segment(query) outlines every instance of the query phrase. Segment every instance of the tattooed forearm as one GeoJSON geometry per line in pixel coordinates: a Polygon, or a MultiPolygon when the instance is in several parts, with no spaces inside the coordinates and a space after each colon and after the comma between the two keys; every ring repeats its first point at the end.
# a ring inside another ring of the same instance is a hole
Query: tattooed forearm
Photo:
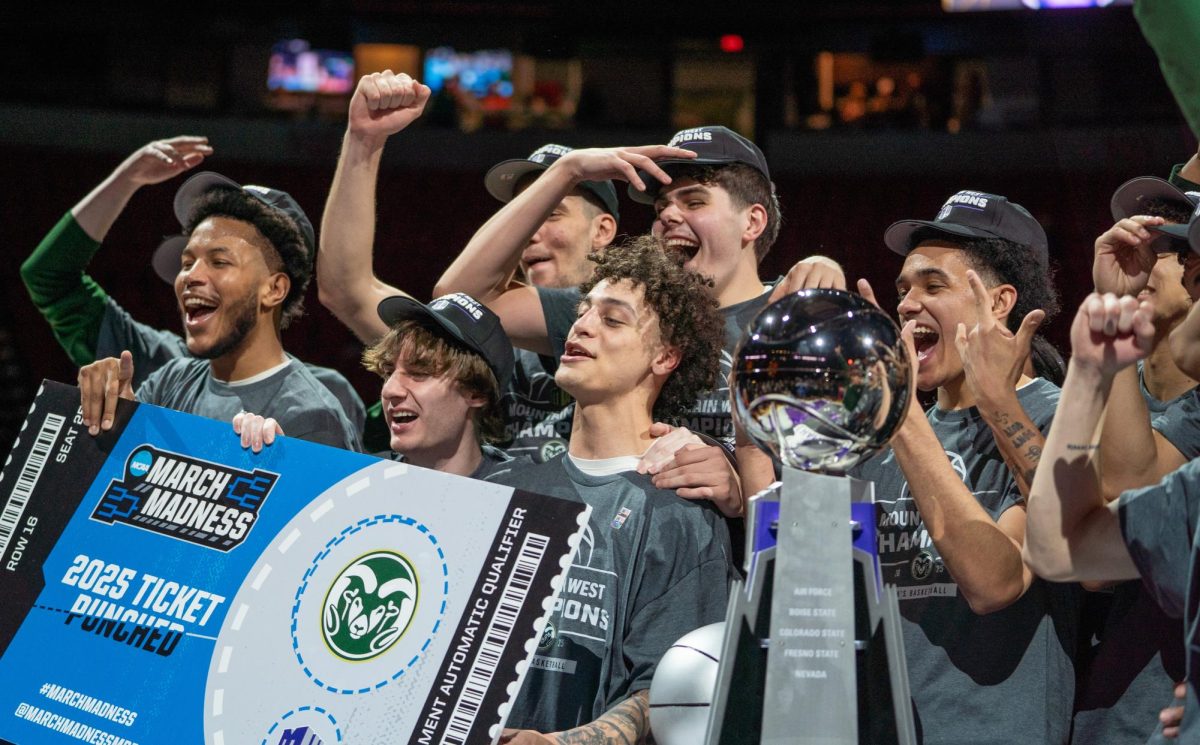
{"type": "Polygon", "coordinates": [[[1021,413],[1011,415],[1005,411],[997,409],[990,412],[985,418],[992,430],[1000,454],[1021,493],[1027,498],[1044,444],[1044,437],[1037,427],[1021,413]]]}
{"type": "Polygon", "coordinates": [[[649,734],[648,701],[648,689],[636,693],[608,711],[595,721],[583,726],[559,733],[554,736],[554,741],[560,745],[634,745],[645,742],[649,734]]]}

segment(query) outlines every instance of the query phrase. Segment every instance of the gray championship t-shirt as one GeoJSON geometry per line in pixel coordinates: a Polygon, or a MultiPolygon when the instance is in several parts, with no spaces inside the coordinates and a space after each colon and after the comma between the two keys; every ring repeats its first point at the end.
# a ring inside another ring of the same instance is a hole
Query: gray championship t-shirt
{"type": "Polygon", "coordinates": [[[649,687],[658,660],[678,638],[695,629],[724,619],[730,579],[734,576],[727,528],[721,515],[710,503],[685,500],[651,485],[650,477],[629,471],[601,477],[584,474],[565,455],[547,463],[494,473],[488,480],[551,496],[582,501],[594,508],[590,520],[514,707],[507,726],[544,732],[558,731],[591,722],[633,693],[649,687]]]}
{"type": "MultiPolygon", "coordinates": [[[[190,358],[184,339],[174,333],[154,328],[137,321],[109,296],[105,301],[105,310],[98,334],[95,358],[118,357],[123,350],[130,350],[134,363],[134,388],[138,388],[150,374],[170,360],[178,358],[190,358]]],[[[335,370],[307,363],[303,363],[316,379],[333,394],[344,414],[358,433],[362,433],[365,424],[366,412],[362,400],[347,379],[335,370]]]]}
{"type": "MultiPolygon", "coordinates": [[[[245,411],[276,419],[286,436],[293,437],[349,450],[361,451],[358,431],[348,420],[336,399],[301,362],[293,359],[279,370],[263,379],[250,383],[228,384],[211,376],[209,361],[188,357],[180,357],[168,361],[151,374],[136,391],[137,400],[229,423],[238,412],[245,411]]],[[[230,437],[235,437],[231,426],[230,437]]]]}
{"type": "MultiPolygon", "coordinates": [[[[771,291],[767,290],[754,298],[719,310],[724,322],[724,345],[721,351],[719,370],[711,388],[701,394],[692,409],[682,415],[676,423],[694,432],[712,437],[732,451],[734,438],[728,380],[733,364],[733,356],[750,322],[767,304],[771,291]]],[[[538,288],[544,314],[550,343],[556,357],[562,354],[569,331],[577,316],[577,310],[581,297],[577,289],[548,289],[538,288]]]]}
{"type": "Polygon", "coordinates": [[[506,416],[504,441],[499,444],[515,456],[527,456],[539,464],[566,452],[573,418],[574,402],[570,395],[561,390],[554,381],[555,360],[523,349],[514,348],[515,364],[514,373],[509,386],[502,396],[501,406],[506,416]]]}
{"type": "Polygon", "coordinates": [[[1200,569],[1198,565],[1197,522],[1200,517],[1200,460],[1193,460],[1166,476],[1158,484],[1122,493],[1119,503],[1120,526],[1127,548],[1147,587],[1161,608],[1171,616],[1183,619],[1183,640],[1186,658],[1187,697],[1180,734],[1176,743],[1200,743],[1200,701],[1197,697],[1197,686],[1200,682],[1200,590],[1200,569]]]}
{"type": "MultiPolygon", "coordinates": [[[[1077,585],[1063,585],[1035,579],[1025,594],[1007,608],[982,616],[973,612],[961,594],[928,534],[893,451],[889,447],[856,469],[852,476],[876,482],[878,555],[884,580],[898,589],[915,722],[920,742],[930,745],[1038,743],[1052,745],[1068,742],[1074,687],[1073,655],[1075,650],[1080,590],[1077,585]]],[[[991,430],[974,408],[947,412],[934,406],[926,414],[954,470],[994,521],[1024,501],[1000,453],[991,430]]],[[[1040,377],[1018,390],[1018,398],[1027,415],[1043,432],[1047,430],[1059,398],[1059,388],[1040,377]]]]}
{"type": "Polygon", "coordinates": [[[1165,411],[1152,417],[1151,423],[1153,428],[1161,433],[1186,459],[1190,460],[1200,456],[1200,386],[1182,395],[1165,411]]]}
{"type": "MultiPolygon", "coordinates": [[[[1072,742],[1077,745],[1100,743],[1115,745],[1142,745],[1159,728],[1158,715],[1162,708],[1172,705],[1174,685],[1185,676],[1185,658],[1182,621],[1167,616],[1140,579],[1118,584],[1109,591],[1084,593],[1082,638],[1086,647],[1077,661],[1078,675],[1072,742]]],[[[1138,363],[1140,389],[1151,415],[1165,413],[1189,395],[1189,391],[1169,401],[1162,401],[1152,396],[1145,385],[1142,365],[1138,363]]]]}

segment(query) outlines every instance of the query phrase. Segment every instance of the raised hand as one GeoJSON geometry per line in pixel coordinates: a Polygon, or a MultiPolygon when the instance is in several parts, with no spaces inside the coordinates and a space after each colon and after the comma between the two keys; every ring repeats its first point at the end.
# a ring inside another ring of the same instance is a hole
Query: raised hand
{"type": "Polygon", "coordinates": [[[1151,244],[1160,235],[1147,228],[1166,223],[1162,217],[1136,216],[1120,220],[1111,228],[1096,239],[1093,269],[1093,276],[1096,293],[1135,296],[1146,287],[1152,270],[1157,260],[1157,255],[1151,244]]]}
{"type": "Polygon", "coordinates": [[[1070,364],[1091,367],[1110,379],[1120,370],[1146,357],[1152,348],[1155,329],[1152,322],[1153,308],[1147,300],[1139,304],[1135,297],[1093,293],[1086,298],[1079,308],[1071,328],[1072,355],[1070,364]]]}
{"type": "Polygon", "coordinates": [[[404,129],[422,114],[431,92],[429,87],[416,81],[404,73],[396,74],[389,70],[379,73],[373,73],[362,77],[351,99],[348,127],[351,133],[371,137],[386,137],[404,129]]]}
{"type": "Polygon", "coordinates": [[[172,138],[154,141],[140,148],[128,157],[114,172],[114,178],[121,179],[134,186],[140,186],[160,183],[191,169],[200,164],[205,158],[214,152],[206,137],[194,136],[178,136],[172,138]]]}
{"type": "Polygon", "coordinates": [[[1027,314],[1017,332],[1013,333],[991,313],[991,298],[978,275],[972,270],[968,270],[967,278],[974,297],[977,324],[968,329],[964,323],[957,324],[955,343],[963,364],[967,385],[978,401],[987,401],[991,396],[1011,393],[1021,378],[1026,360],[1029,356],[1032,339],[1045,317],[1044,311],[1036,309],[1027,314]]]}
{"type": "Polygon", "coordinates": [[[122,352],[120,358],[105,358],[80,368],[77,379],[81,395],[82,422],[92,436],[111,429],[116,410],[117,398],[134,400],[132,381],[134,369],[132,355],[128,350],[122,352]]]}
{"type": "Polygon", "coordinates": [[[646,191],[646,185],[636,172],[640,169],[664,184],[669,184],[672,180],[654,161],[666,159],[690,159],[696,156],[694,151],[663,145],[649,146],[576,149],[563,156],[553,167],[567,170],[576,181],[600,181],[610,179],[626,180],[640,191],[646,191]]]}

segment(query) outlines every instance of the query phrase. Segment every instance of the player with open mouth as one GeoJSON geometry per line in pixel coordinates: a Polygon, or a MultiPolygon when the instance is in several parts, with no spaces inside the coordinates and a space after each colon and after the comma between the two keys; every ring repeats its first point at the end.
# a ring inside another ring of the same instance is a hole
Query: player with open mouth
{"type": "MultiPolygon", "coordinates": [[[[998,195],[962,190],[948,199],[934,220],[901,220],[886,230],[885,245],[905,258],[897,280],[899,318],[915,360],[917,388],[936,393],[936,404],[924,412],[913,406],[887,449],[855,469],[854,476],[875,482],[879,514],[879,560],[886,581],[897,586],[915,716],[927,742],[1065,742],[1070,734],[1074,678],[1071,658],[1079,603],[1078,587],[1055,585],[1035,577],[1021,561],[1026,497],[1058,399],[1058,388],[1046,379],[1023,374],[1037,326],[1057,309],[1044,230],[1025,209],[998,195]],[[965,696],[978,703],[975,716],[965,723],[960,708],[965,696]]],[[[867,282],[859,282],[860,292],[874,298],[867,282]]]]}

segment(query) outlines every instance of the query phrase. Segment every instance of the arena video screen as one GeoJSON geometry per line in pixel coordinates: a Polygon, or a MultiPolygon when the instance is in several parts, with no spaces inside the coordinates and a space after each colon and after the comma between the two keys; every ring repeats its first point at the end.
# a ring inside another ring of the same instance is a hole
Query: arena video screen
{"type": "Polygon", "coordinates": [[[351,92],[355,83],[353,56],[349,52],[328,50],[314,50],[306,40],[292,39],[275,43],[269,60],[267,85],[269,90],[301,93],[346,94],[351,92]]]}
{"type": "Polygon", "coordinates": [[[424,66],[424,82],[436,93],[452,80],[461,89],[481,98],[489,95],[509,98],[513,95],[512,72],[512,54],[509,50],[501,49],[460,52],[450,47],[439,47],[427,51],[424,66]]]}

